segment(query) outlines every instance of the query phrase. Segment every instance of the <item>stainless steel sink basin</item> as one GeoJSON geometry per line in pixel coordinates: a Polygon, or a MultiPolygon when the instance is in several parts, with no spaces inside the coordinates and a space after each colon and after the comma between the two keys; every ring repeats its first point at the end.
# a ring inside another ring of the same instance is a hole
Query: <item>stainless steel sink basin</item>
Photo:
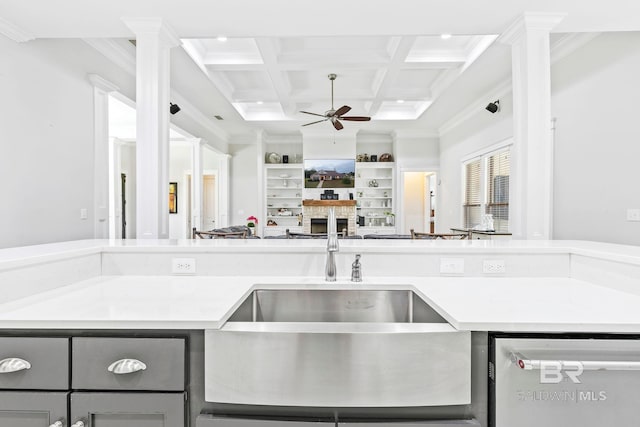
{"type": "Polygon", "coordinates": [[[456,330],[412,290],[350,289],[333,289],[256,289],[240,302],[221,329],[205,330],[205,401],[238,404],[319,407],[397,407],[459,405],[470,403],[471,387],[471,332],[456,330]]]}
{"type": "Polygon", "coordinates": [[[251,293],[228,320],[232,322],[354,322],[431,323],[443,323],[447,322],[411,290],[317,290],[256,290],[251,293]]]}

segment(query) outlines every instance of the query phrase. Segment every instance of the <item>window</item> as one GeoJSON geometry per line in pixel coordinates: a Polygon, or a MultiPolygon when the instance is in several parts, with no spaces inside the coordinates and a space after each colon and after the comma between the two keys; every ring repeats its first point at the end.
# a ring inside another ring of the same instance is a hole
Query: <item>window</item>
{"type": "Polygon", "coordinates": [[[481,221],[481,190],[480,186],[481,182],[481,158],[470,162],[465,165],[465,196],[463,208],[464,208],[464,216],[465,228],[470,228],[480,223],[481,221]]]}
{"type": "Polygon", "coordinates": [[[502,149],[484,155],[464,163],[464,199],[463,203],[464,223],[465,228],[472,228],[482,223],[482,214],[492,214],[495,231],[509,231],[509,189],[510,167],[510,149],[502,149]]]}

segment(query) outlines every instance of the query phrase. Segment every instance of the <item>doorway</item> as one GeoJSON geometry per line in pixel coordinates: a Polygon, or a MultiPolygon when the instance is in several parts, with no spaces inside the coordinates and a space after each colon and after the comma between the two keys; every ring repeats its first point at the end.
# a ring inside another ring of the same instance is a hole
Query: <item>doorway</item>
{"type": "Polygon", "coordinates": [[[402,177],[403,189],[403,196],[402,201],[403,205],[402,214],[403,233],[408,234],[412,228],[417,232],[423,232],[434,233],[436,228],[435,216],[436,208],[435,204],[436,196],[436,188],[437,176],[435,171],[404,171],[402,177]]]}
{"type": "Polygon", "coordinates": [[[203,230],[216,229],[217,209],[217,198],[216,179],[216,175],[212,174],[205,174],[203,177],[203,230]]]}

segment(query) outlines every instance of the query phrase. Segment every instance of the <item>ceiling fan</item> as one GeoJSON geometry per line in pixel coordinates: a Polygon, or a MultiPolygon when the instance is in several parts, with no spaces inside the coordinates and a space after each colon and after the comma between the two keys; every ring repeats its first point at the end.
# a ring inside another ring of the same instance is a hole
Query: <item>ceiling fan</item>
{"type": "Polygon", "coordinates": [[[323,119],[302,125],[302,126],[306,126],[330,120],[336,130],[340,130],[344,127],[340,121],[340,120],[351,121],[368,121],[372,118],[365,116],[342,116],[351,110],[351,107],[345,105],[335,110],[334,108],[333,83],[337,76],[338,75],[332,73],[327,76],[331,82],[331,109],[327,111],[323,114],[319,114],[305,111],[299,111],[302,113],[323,117],[323,119]]]}

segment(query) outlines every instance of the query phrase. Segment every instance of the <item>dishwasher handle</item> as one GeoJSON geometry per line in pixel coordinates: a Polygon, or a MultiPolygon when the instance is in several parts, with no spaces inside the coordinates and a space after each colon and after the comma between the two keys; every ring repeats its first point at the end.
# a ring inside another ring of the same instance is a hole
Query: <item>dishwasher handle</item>
{"type": "Polygon", "coordinates": [[[640,361],[589,361],[567,360],[539,359],[531,359],[518,352],[512,352],[510,357],[515,366],[524,370],[539,370],[544,366],[559,365],[562,370],[566,369],[575,370],[578,366],[584,370],[608,370],[627,371],[640,370],[640,361]]]}

